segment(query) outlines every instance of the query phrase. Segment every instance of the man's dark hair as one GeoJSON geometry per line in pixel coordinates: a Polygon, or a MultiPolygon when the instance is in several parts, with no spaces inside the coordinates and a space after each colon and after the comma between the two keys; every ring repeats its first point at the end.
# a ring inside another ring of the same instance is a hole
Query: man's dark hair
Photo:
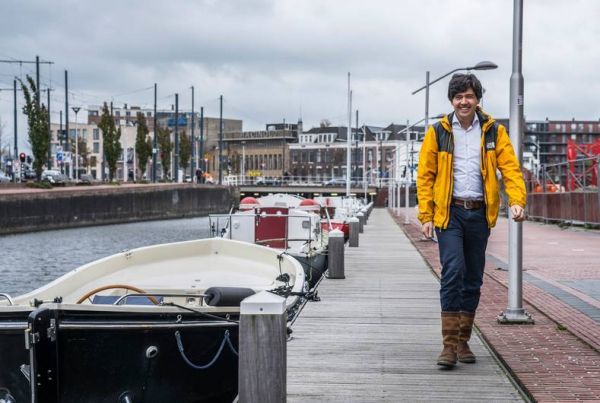
{"type": "Polygon", "coordinates": [[[478,100],[481,100],[483,93],[481,82],[478,79],[474,74],[468,73],[466,74],[458,73],[453,75],[449,83],[448,90],[448,97],[450,101],[459,93],[467,91],[470,87],[473,90],[478,100]]]}

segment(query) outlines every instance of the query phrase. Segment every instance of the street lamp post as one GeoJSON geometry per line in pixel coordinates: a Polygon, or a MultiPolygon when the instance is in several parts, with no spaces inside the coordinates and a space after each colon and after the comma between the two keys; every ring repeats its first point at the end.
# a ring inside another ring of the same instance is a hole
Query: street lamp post
{"type": "Polygon", "coordinates": [[[79,167],[78,160],[79,162],[78,149],[78,112],[79,112],[81,108],[79,107],[72,107],[73,112],[74,110],[76,123],[75,136],[75,173],[73,178],[73,170],[71,165],[71,179],[78,179],[79,167]]]}
{"type": "MultiPolygon", "coordinates": [[[[510,138],[519,162],[522,163],[522,141],[524,125],[524,81],[522,73],[522,32],[523,0],[514,0],[513,13],[513,45],[512,72],[510,80],[510,109],[509,130],[510,138]]],[[[498,323],[534,323],[533,318],[523,309],[522,286],[522,223],[512,220],[509,208],[509,262],[508,285],[508,305],[505,311],[498,316],[498,323]]]]}
{"type": "Polygon", "coordinates": [[[412,96],[425,89],[425,113],[424,117],[425,125],[425,132],[428,126],[429,104],[429,87],[433,84],[448,76],[453,73],[460,71],[481,70],[488,70],[495,69],[498,67],[495,63],[488,61],[482,61],[473,66],[467,67],[463,67],[457,68],[439,77],[432,81],[430,81],[430,72],[426,70],[426,84],[423,86],[412,92],[412,96]]]}
{"type": "Polygon", "coordinates": [[[244,185],[245,183],[245,141],[242,141],[242,155],[241,180],[241,184],[244,185]]]}

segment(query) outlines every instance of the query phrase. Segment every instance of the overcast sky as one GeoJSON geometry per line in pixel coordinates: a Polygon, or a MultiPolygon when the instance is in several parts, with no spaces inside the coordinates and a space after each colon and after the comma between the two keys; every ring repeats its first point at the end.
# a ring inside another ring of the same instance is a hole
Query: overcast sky
{"type": "MultiPolygon", "coordinates": [[[[151,108],[153,103],[152,84],[158,83],[159,108],[169,108],[174,101],[173,93],[180,93],[180,109],[191,110],[191,85],[195,86],[196,110],[203,105],[208,116],[218,116],[218,96],[224,94],[224,117],[243,119],[245,130],[262,129],[268,122],[296,122],[301,115],[307,129],[326,118],[334,124],[347,124],[347,72],[352,73],[353,109],[360,109],[360,124],[381,125],[420,120],[424,113],[424,92],[412,96],[411,92],[424,84],[427,69],[432,80],[455,68],[470,66],[487,59],[499,65],[497,70],[477,72],[485,88],[484,108],[496,117],[509,117],[509,82],[512,70],[513,1],[507,0],[121,0],[86,1],[78,0],[1,0],[0,59],[9,60],[51,60],[55,64],[41,68],[42,83],[57,90],[52,94],[52,120],[58,122],[58,111],[64,108],[64,69],[69,70],[70,103],[85,106],[110,101],[151,108]]],[[[600,118],[600,0],[524,0],[523,71],[525,82],[525,114],[527,119],[565,119],[596,120],[600,118]]],[[[0,121],[4,127],[4,138],[13,139],[12,92],[0,91],[0,121]]],[[[448,111],[447,78],[431,87],[430,115],[448,111]]],[[[0,88],[12,88],[12,77],[35,73],[33,65],[0,64],[0,88]]],[[[22,118],[18,134],[22,135],[25,123],[22,118]]]]}

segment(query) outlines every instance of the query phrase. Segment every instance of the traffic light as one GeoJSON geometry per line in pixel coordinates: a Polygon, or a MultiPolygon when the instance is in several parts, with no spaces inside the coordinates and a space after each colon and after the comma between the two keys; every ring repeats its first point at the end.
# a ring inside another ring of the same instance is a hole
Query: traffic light
{"type": "Polygon", "coordinates": [[[27,155],[26,160],[27,163],[30,164],[32,163],[32,157],[29,155],[27,155]]]}
{"type": "Polygon", "coordinates": [[[26,158],[26,154],[23,152],[22,151],[19,155],[20,162],[23,163],[24,163],[26,158]]]}

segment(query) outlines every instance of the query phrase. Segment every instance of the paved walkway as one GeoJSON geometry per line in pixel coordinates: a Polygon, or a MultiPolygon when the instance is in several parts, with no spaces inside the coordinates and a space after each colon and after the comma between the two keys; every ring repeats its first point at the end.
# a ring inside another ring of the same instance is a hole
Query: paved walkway
{"type": "Polygon", "coordinates": [[[478,337],[474,338],[472,346],[479,359],[477,364],[459,364],[454,371],[442,370],[435,363],[441,347],[438,289],[438,283],[421,256],[384,209],[374,210],[364,232],[360,237],[360,248],[345,248],[346,279],[338,280],[324,279],[318,288],[322,302],[312,302],[308,304],[294,325],[293,340],[288,343],[288,402],[352,402],[479,401],[522,401],[521,396],[478,337]]]}
{"type": "MultiPolygon", "coordinates": [[[[523,387],[534,399],[541,402],[560,401],[600,401],[600,233],[596,231],[585,231],[578,229],[562,229],[557,226],[525,221],[523,229],[524,308],[531,313],[536,325],[498,325],[495,318],[507,305],[508,219],[500,218],[490,238],[482,298],[476,321],[476,325],[493,348],[516,376],[523,387]]],[[[415,209],[410,209],[410,225],[399,224],[437,274],[441,273],[437,247],[434,242],[422,240],[415,209]]],[[[397,217],[398,222],[404,222],[404,208],[397,217]]]]}

